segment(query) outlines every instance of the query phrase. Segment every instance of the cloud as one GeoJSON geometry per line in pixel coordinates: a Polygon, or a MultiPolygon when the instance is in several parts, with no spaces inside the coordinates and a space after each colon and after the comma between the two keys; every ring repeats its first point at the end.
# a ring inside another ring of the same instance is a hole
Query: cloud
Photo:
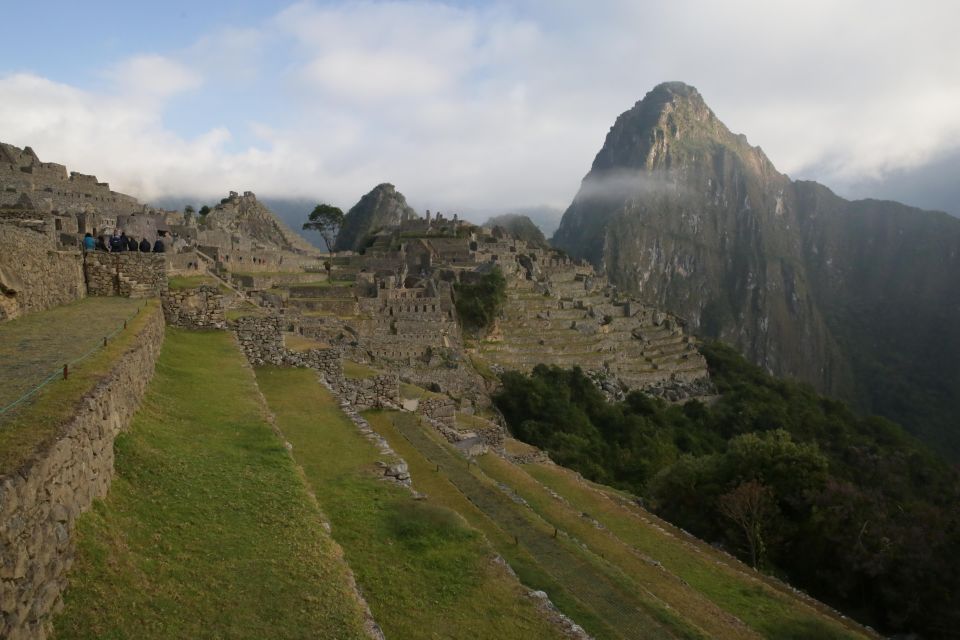
{"type": "Polygon", "coordinates": [[[157,53],[133,52],[102,73],[107,85],[97,88],[52,81],[37,73],[0,72],[2,140],[34,146],[43,159],[68,163],[71,169],[95,173],[142,198],[188,193],[211,199],[231,189],[251,189],[263,195],[320,198],[348,207],[378,182],[392,181],[420,208],[477,212],[476,217],[518,207],[568,205],[615,118],[660,81],[679,79],[695,84],[724,123],[762,146],[780,170],[837,186],[859,183],[921,166],[960,147],[960,41],[950,32],[960,19],[960,4],[920,0],[908,8],[891,0],[775,3],[756,0],[654,2],[546,0],[460,4],[415,0],[407,2],[295,3],[260,24],[215,26],[184,48],[157,53]]]}
{"type": "Polygon", "coordinates": [[[158,55],[139,55],[123,61],[107,70],[105,74],[117,91],[124,95],[154,99],[163,99],[185,91],[198,88],[202,83],[202,77],[183,64],[158,55]]]}

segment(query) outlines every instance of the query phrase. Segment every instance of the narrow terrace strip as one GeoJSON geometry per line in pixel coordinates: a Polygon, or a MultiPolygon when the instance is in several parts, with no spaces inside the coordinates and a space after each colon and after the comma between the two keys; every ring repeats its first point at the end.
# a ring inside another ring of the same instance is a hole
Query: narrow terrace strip
{"type": "Polygon", "coordinates": [[[848,620],[838,620],[827,612],[819,612],[809,603],[801,600],[787,587],[770,585],[763,577],[737,561],[721,554],[702,542],[689,537],[652,515],[630,505],[614,491],[578,478],[573,472],[557,465],[539,464],[522,465],[526,472],[562,497],[574,508],[588,513],[626,544],[660,562],[662,566],[726,610],[734,614],[765,637],[786,640],[803,637],[818,638],[851,638],[866,637],[866,630],[848,620]]]}
{"type": "Polygon", "coordinates": [[[109,496],[79,519],[78,552],[65,597],[65,610],[55,621],[56,638],[251,638],[363,638],[363,612],[352,590],[340,550],[324,531],[322,516],[286,450],[266,420],[257,398],[254,378],[229,333],[187,332],[170,328],[148,395],[129,432],[118,437],[115,445],[117,474],[109,496]]]}
{"type": "Polygon", "coordinates": [[[388,638],[407,640],[435,638],[472,638],[496,640],[530,640],[562,637],[560,630],[541,615],[535,602],[503,566],[494,561],[495,554],[484,538],[455,512],[427,501],[415,500],[408,490],[383,481],[376,467],[378,452],[343,414],[333,395],[319,384],[311,370],[264,367],[257,370],[259,384],[280,429],[293,446],[293,454],[308,479],[323,510],[330,520],[334,537],[342,547],[375,618],[388,638]]]}
{"type": "Polygon", "coordinates": [[[474,504],[507,531],[558,581],[601,618],[622,638],[644,638],[707,637],[704,633],[680,618],[667,607],[632,589],[628,579],[615,568],[586,552],[579,551],[572,542],[553,536],[553,528],[489,483],[481,481],[467,465],[467,461],[433,438],[419,424],[397,421],[397,428],[422,454],[435,463],[458,489],[474,504]]]}

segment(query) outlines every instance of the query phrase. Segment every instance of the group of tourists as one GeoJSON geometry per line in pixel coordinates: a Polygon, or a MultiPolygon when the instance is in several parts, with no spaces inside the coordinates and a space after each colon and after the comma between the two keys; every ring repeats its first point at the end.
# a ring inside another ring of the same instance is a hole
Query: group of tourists
{"type": "Polygon", "coordinates": [[[156,241],[151,245],[150,241],[145,237],[139,242],[132,236],[127,236],[122,230],[116,229],[111,237],[101,234],[95,238],[94,233],[87,232],[83,239],[83,251],[127,252],[158,253],[164,253],[166,248],[161,236],[157,237],[156,241]]]}

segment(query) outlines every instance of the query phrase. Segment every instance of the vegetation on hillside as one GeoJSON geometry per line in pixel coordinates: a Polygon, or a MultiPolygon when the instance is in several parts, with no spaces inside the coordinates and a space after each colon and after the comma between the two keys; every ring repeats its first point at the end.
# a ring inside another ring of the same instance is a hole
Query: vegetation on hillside
{"type": "Polygon", "coordinates": [[[645,497],[660,515],[708,540],[714,540],[768,571],[780,574],[838,607],[889,631],[910,630],[933,636],[945,636],[960,623],[952,598],[960,589],[960,484],[957,473],[892,423],[878,417],[858,417],[840,402],[819,396],[809,386],[772,378],[727,347],[713,343],[703,349],[722,398],[711,407],[695,401],[676,407],[634,391],[621,403],[609,403],[581,371],[539,366],[529,375],[506,373],[496,401],[516,437],[548,450],[554,459],[597,481],[624,488],[645,497]]]}
{"type": "Polygon", "coordinates": [[[506,281],[499,267],[483,275],[477,283],[457,283],[454,288],[456,310],[461,323],[467,330],[481,331],[491,326],[500,313],[506,301],[506,281]]]}

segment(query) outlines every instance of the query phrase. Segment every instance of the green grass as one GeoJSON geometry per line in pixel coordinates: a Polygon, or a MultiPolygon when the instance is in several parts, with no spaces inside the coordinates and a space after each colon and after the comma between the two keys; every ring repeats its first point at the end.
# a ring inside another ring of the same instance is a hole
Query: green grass
{"type": "Polygon", "coordinates": [[[556,638],[557,630],[542,620],[518,583],[492,560],[492,552],[482,536],[441,503],[414,500],[408,491],[375,478],[377,450],[361,436],[340,410],[334,398],[317,383],[313,371],[264,367],[257,371],[258,380],[283,433],[292,442],[294,456],[303,468],[325,513],[331,520],[334,538],[340,543],[377,620],[388,638],[494,638],[499,639],[556,638]]]}
{"type": "Polygon", "coordinates": [[[56,436],[60,429],[76,412],[84,395],[108,374],[115,361],[127,351],[152,314],[160,313],[158,301],[145,302],[119,298],[89,298],[82,301],[46,312],[38,313],[0,325],[0,403],[5,405],[35,386],[53,372],[60,370],[65,361],[76,358],[93,349],[90,356],[72,365],[67,381],[58,376],[32,397],[0,417],[0,474],[14,470],[32,454],[56,436]],[[131,318],[126,329],[121,331],[101,349],[103,336],[122,327],[125,318],[131,318]],[[141,305],[146,308],[137,313],[141,305]]]}
{"type": "Polygon", "coordinates": [[[229,321],[234,321],[246,317],[261,317],[265,316],[269,313],[262,308],[247,302],[244,302],[241,307],[225,310],[225,319],[229,321]]]}
{"type": "Polygon", "coordinates": [[[380,374],[380,372],[368,366],[349,360],[343,360],[343,373],[346,378],[359,380],[373,378],[380,374]]]}
{"type": "Polygon", "coordinates": [[[491,422],[477,416],[458,412],[456,415],[456,422],[458,430],[486,430],[491,428],[491,422]]]}
{"type": "Polygon", "coordinates": [[[773,586],[742,564],[718,553],[702,542],[686,535],[638,508],[626,505],[628,498],[619,492],[578,479],[575,474],[561,467],[539,463],[522,466],[530,475],[562,496],[576,509],[587,512],[626,544],[637,551],[658,561],[669,571],[724,609],[734,614],[765,637],[786,639],[813,638],[848,638],[863,637],[859,631],[846,627],[849,623],[817,612],[781,587],[773,586]]]}
{"type": "Polygon", "coordinates": [[[294,333],[284,333],[283,338],[284,346],[291,351],[296,352],[303,352],[315,349],[320,349],[327,348],[329,345],[320,341],[294,333]]]}
{"type": "Polygon", "coordinates": [[[591,551],[619,567],[636,583],[638,588],[649,591],[656,598],[667,603],[683,617],[705,631],[711,637],[736,638],[756,638],[760,637],[726,615],[725,611],[670,573],[662,570],[650,562],[650,557],[638,554],[614,535],[598,528],[578,511],[555,499],[538,483],[521,469],[497,456],[488,454],[479,458],[480,467],[492,478],[510,487],[552,525],[564,531],[589,547],[591,551]]]}
{"type": "Polygon", "coordinates": [[[377,430],[408,463],[415,488],[428,495],[431,502],[457,511],[475,528],[483,533],[489,542],[508,562],[523,584],[532,589],[546,591],[554,603],[569,616],[588,629],[598,638],[615,638],[615,634],[601,618],[585,607],[542,567],[524,546],[515,544],[513,534],[506,531],[478,507],[450,481],[449,477],[399,433],[395,423],[407,424],[418,419],[412,414],[387,411],[368,411],[365,416],[377,430]]]}
{"type": "Polygon", "coordinates": [[[207,275],[194,275],[190,276],[175,276],[168,279],[168,288],[171,290],[182,290],[195,288],[201,285],[215,285],[222,286],[217,279],[207,275]]]}
{"type": "MultiPolygon", "coordinates": [[[[423,427],[417,420],[399,419],[392,421],[397,431],[479,509],[533,558],[540,573],[562,588],[557,592],[546,590],[558,606],[598,638],[705,638],[706,634],[635,583],[617,567],[563,535],[556,536],[554,527],[529,508],[517,502],[474,465],[470,465],[431,429],[423,427]]],[[[524,581],[528,577],[516,569],[524,581]]]]}
{"type": "Polygon", "coordinates": [[[443,397],[447,397],[443,394],[437,393],[416,385],[408,383],[400,383],[400,388],[401,396],[406,399],[438,398],[443,397]]]}
{"type": "Polygon", "coordinates": [[[130,431],[118,437],[115,445],[117,474],[108,498],[78,520],[78,554],[65,597],[65,611],[54,621],[57,638],[363,638],[361,608],[347,585],[347,570],[338,549],[322,528],[321,514],[285,448],[264,417],[252,374],[228,333],[170,330],[154,378],[130,431]]]}

